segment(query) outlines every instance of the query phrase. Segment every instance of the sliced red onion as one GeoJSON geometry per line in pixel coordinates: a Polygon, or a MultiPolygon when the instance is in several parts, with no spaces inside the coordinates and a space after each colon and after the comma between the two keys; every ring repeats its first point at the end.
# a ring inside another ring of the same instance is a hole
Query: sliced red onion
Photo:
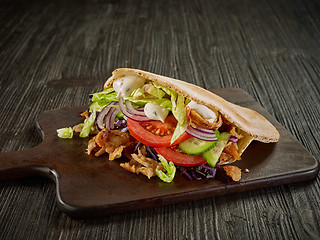
{"type": "Polygon", "coordinates": [[[114,123],[117,113],[121,110],[112,107],[107,114],[105,118],[105,127],[109,129],[109,130],[113,130],[114,128],[114,123]]]}
{"type": "Polygon", "coordinates": [[[119,98],[119,106],[122,113],[127,117],[133,120],[138,121],[151,121],[151,119],[147,118],[149,117],[138,115],[133,113],[129,110],[125,108],[123,101],[123,98],[119,98]]]}
{"type": "Polygon", "coordinates": [[[215,135],[215,132],[213,130],[201,128],[199,127],[195,128],[195,129],[200,132],[209,134],[214,135],[215,135]]]}
{"type": "Polygon", "coordinates": [[[143,109],[135,109],[132,105],[130,101],[126,100],[125,103],[126,106],[128,111],[132,113],[133,114],[135,114],[141,116],[146,116],[143,109]]]}
{"type": "Polygon", "coordinates": [[[110,110],[110,106],[116,103],[114,102],[112,102],[110,103],[104,107],[98,115],[96,121],[97,128],[100,132],[104,127],[104,119],[106,115],[107,115],[110,110]]]}
{"type": "Polygon", "coordinates": [[[218,140],[214,132],[212,133],[207,133],[197,130],[199,129],[194,128],[189,125],[186,130],[186,132],[194,137],[195,137],[202,140],[207,141],[216,141],[218,140]]]}

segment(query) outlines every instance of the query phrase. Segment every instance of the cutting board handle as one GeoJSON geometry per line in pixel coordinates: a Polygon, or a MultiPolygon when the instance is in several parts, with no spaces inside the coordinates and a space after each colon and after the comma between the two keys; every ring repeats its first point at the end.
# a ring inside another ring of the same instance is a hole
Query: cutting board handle
{"type": "Polygon", "coordinates": [[[5,180],[19,178],[36,175],[46,176],[50,175],[50,169],[42,164],[41,163],[41,151],[39,151],[39,146],[33,148],[19,151],[11,152],[0,152],[0,180],[5,180]]]}

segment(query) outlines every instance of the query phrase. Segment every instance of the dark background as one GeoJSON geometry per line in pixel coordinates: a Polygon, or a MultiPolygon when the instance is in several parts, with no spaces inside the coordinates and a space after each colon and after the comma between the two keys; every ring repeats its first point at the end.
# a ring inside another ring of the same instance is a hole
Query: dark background
{"type": "MultiPolygon", "coordinates": [[[[88,93],[100,91],[113,70],[119,67],[133,67],[184,80],[208,89],[213,88],[238,87],[246,91],[288,130],[319,160],[320,150],[320,6],[320,1],[253,0],[235,1],[216,0],[191,1],[187,0],[155,1],[115,1],[74,1],[0,1],[0,151],[5,152],[30,148],[40,143],[41,139],[36,130],[35,119],[39,113],[50,109],[88,104],[88,93]]],[[[55,197],[55,183],[44,178],[34,177],[0,182],[0,239],[213,239],[317,239],[320,234],[320,192],[318,175],[316,180],[269,188],[169,206],[86,220],[71,219],[58,209],[55,197]]]]}

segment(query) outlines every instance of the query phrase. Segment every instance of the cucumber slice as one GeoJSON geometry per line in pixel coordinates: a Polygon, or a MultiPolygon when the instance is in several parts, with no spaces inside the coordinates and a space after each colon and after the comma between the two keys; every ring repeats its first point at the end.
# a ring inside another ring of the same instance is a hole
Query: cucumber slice
{"type": "Polygon", "coordinates": [[[213,148],[208,151],[207,151],[202,154],[204,158],[205,158],[207,162],[211,167],[215,167],[216,163],[217,163],[222,152],[228,142],[229,139],[232,133],[224,132],[220,134],[220,137],[216,144],[213,148]]]}
{"type": "Polygon", "coordinates": [[[179,148],[185,153],[189,154],[190,155],[199,155],[205,152],[214,147],[217,142],[218,141],[207,141],[201,140],[197,138],[193,137],[190,138],[184,141],[179,144],[179,148]]]}

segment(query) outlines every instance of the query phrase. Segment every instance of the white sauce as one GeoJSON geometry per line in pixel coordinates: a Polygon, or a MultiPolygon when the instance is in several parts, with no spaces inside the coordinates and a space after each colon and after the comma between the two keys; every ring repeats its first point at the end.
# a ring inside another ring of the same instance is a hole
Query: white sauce
{"type": "Polygon", "coordinates": [[[147,103],[144,108],[144,112],[148,118],[152,119],[153,120],[159,120],[163,122],[166,118],[169,112],[167,109],[156,104],[152,103],[147,103]]]}
{"type": "Polygon", "coordinates": [[[199,104],[193,101],[191,101],[187,106],[191,109],[193,109],[198,113],[204,118],[210,122],[212,123],[216,121],[218,117],[218,113],[217,111],[213,111],[207,107],[201,104],[199,104]]]}
{"type": "Polygon", "coordinates": [[[145,79],[139,76],[132,75],[128,75],[118,79],[117,80],[113,82],[113,86],[114,90],[118,93],[118,97],[127,97],[131,95],[131,94],[134,90],[143,86],[145,82],[145,79]]]}

